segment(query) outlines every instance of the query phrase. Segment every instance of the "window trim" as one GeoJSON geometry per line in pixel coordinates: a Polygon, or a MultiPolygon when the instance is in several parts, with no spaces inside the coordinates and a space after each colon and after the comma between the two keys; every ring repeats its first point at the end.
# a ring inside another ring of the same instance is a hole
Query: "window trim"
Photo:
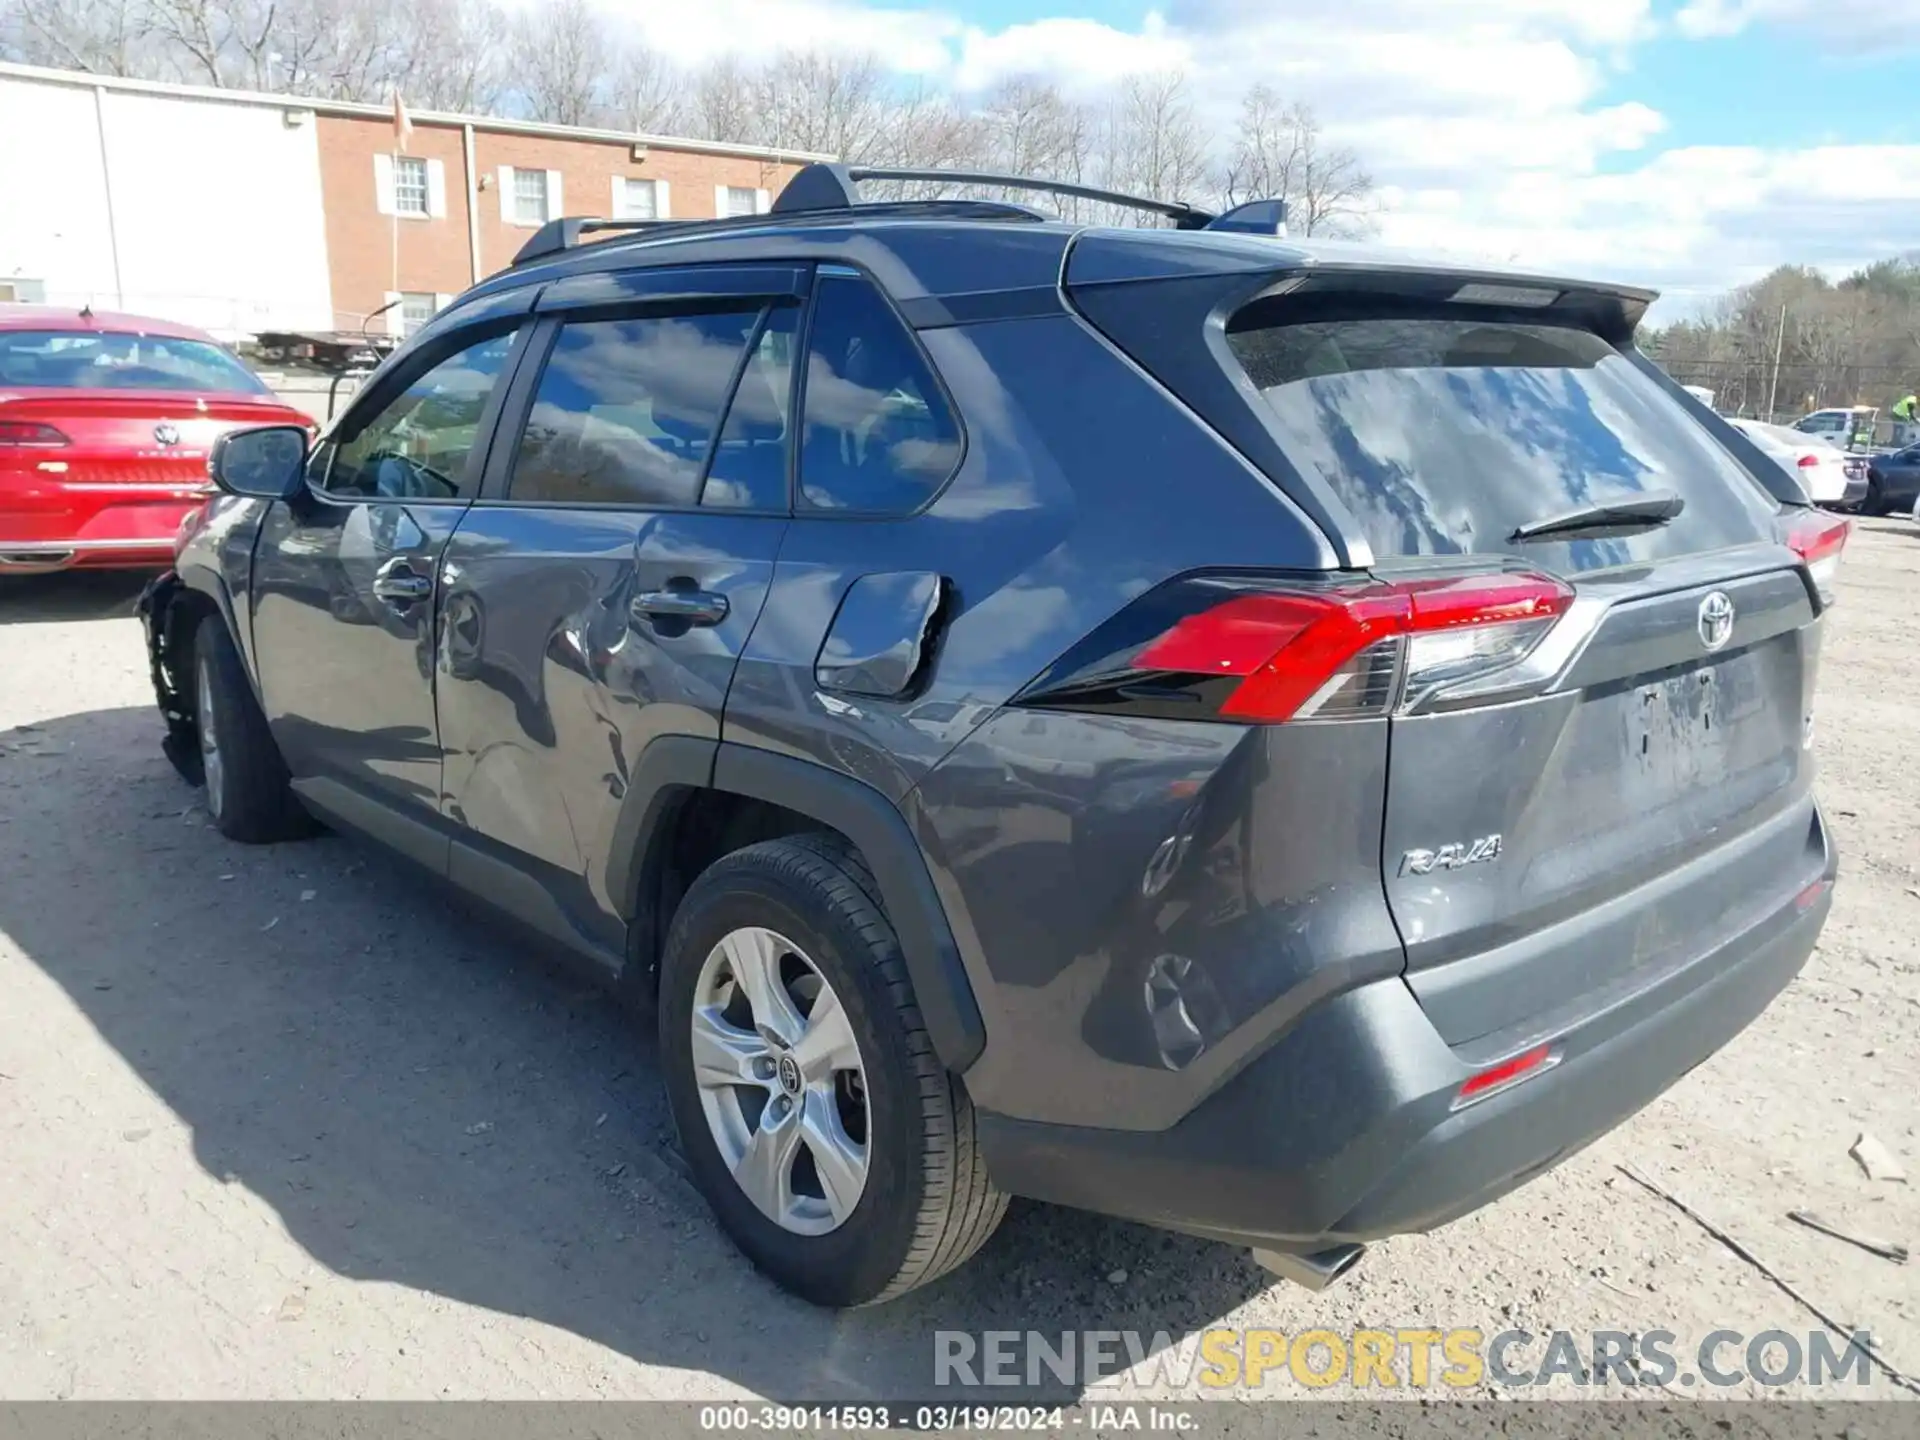
{"type": "Polygon", "coordinates": [[[925,513],[941,499],[964,468],[972,448],[965,418],[938,366],[928,352],[917,330],[909,324],[893,296],[868,270],[852,264],[836,261],[817,265],[796,340],[797,363],[794,368],[798,382],[794,413],[798,419],[795,442],[789,446],[789,497],[795,518],[861,521],[910,519],[925,513]],[[828,278],[857,279],[871,287],[892,314],[930,376],[954,424],[959,447],[951,469],[918,506],[910,510],[879,510],[816,506],[807,502],[801,483],[800,462],[806,421],[805,384],[821,281],[828,278]]]}
{"type": "Polygon", "coordinates": [[[436,506],[468,506],[481,500],[496,446],[504,403],[524,367],[530,337],[539,326],[525,310],[502,315],[496,314],[457,329],[445,330],[410,351],[395,352],[399,362],[374,377],[328,430],[313,442],[332,446],[322,479],[305,475],[305,494],[301,503],[319,503],[343,509],[362,505],[387,503],[436,506]],[[491,391],[477,423],[475,443],[464,464],[460,480],[462,494],[450,497],[409,497],[402,501],[363,496],[344,496],[324,488],[344,444],[356,437],[415,381],[457,353],[505,333],[514,334],[500,377],[491,391]],[[358,414],[365,409],[367,421],[355,425],[358,414]]]}
{"type": "Polygon", "coordinates": [[[401,219],[432,219],[432,198],[431,167],[426,157],[397,154],[390,158],[391,202],[394,215],[401,219]],[[420,208],[416,210],[403,208],[401,202],[402,188],[400,182],[402,165],[418,164],[421,183],[420,192],[420,208]]]}
{"type": "MultiPolygon", "coordinates": [[[[642,505],[604,501],[566,501],[512,497],[511,481],[521,435],[555,341],[564,324],[606,319],[643,318],[658,312],[719,301],[758,305],[760,317],[736,365],[714,436],[716,442],[731,412],[735,389],[772,306],[791,300],[802,308],[795,332],[797,357],[807,329],[812,289],[811,267],[804,263],[732,262],[708,266],[676,266],[645,270],[588,272],[548,286],[538,296],[526,350],[505,392],[485,471],[473,502],[497,509],[572,510],[663,515],[693,515],[791,519],[798,445],[788,443],[786,506],[780,509],[691,505],[642,505]],[[595,289],[581,294],[589,282],[595,289]]],[[[789,377],[789,405],[798,406],[800,362],[789,377]]],[[[701,472],[699,493],[703,494],[712,462],[711,444],[701,472]]]]}

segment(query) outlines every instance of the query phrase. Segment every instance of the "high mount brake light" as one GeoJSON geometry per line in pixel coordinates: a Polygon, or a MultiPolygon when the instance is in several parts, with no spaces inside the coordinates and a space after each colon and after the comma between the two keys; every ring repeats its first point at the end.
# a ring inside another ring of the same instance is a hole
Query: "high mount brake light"
{"type": "Polygon", "coordinates": [[[1798,556],[1807,569],[1823,605],[1833,603],[1838,569],[1845,546],[1851,534],[1852,521],[1811,510],[1798,513],[1786,526],[1786,543],[1798,556]]]}
{"type": "Polygon", "coordinates": [[[1023,697],[1024,703],[1270,723],[1294,720],[1357,718],[1388,713],[1444,686],[1486,675],[1524,658],[1572,603],[1575,593],[1563,582],[1538,573],[1494,573],[1373,583],[1345,589],[1289,588],[1280,583],[1196,581],[1146,612],[1161,616],[1155,632],[1123,650],[1118,660],[1044,679],[1023,697]],[[1167,621],[1167,602],[1184,611],[1167,621]]]}

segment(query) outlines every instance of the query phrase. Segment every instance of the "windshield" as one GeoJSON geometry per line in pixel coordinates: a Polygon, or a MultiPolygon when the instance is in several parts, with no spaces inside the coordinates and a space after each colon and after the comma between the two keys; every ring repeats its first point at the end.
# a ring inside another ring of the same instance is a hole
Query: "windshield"
{"type": "Polygon", "coordinates": [[[1277,439],[1298,470],[1321,477],[1355,515],[1378,557],[1512,552],[1564,570],[1585,570],[1750,542],[1765,537],[1768,501],[1756,481],[1650,378],[1599,336],[1564,325],[1466,317],[1453,307],[1409,307],[1402,313],[1328,307],[1292,323],[1259,323],[1281,312],[1269,305],[1241,312],[1228,327],[1228,345],[1272,411],[1277,439]],[[1674,491],[1686,507],[1670,524],[1625,536],[1517,542],[1509,538],[1519,526],[1571,510],[1636,498],[1653,491],[1674,491]]]}
{"type": "Polygon", "coordinates": [[[208,341],[127,333],[13,330],[0,332],[0,386],[15,388],[60,388],[94,390],[154,390],[265,394],[268,388],[231,353],[208,341]]]}

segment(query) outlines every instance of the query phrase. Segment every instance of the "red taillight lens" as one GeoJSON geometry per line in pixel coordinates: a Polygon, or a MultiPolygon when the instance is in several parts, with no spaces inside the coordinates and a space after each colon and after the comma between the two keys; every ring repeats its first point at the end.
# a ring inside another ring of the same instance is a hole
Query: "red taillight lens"
{"type": "Polygon", "coordinates": [[[1806,567],[1823,604],[1831,604],[1835,598],[1835,583],[1844,548],[1851,534],[1852,524],[1850,520],[1813,511],[1802,511],[1787,524],[1785,540],[1806,567]]]}
{"type": "Polygon", "coordinates": [[[1222,598],[1199,583],[1191,609],[1132,651],[1121,670],[1101,666],[1096,673],[1045,680],[1025,697],[1030,704],[1147,703],[1160,714],[1177,715],[1176,697],[1221,718],[1267,723],[1380,715],[1422,698],[1443,686],[1489,674],[1524,658],[1573,602],[1573,590],[1562,582],[1536,573],[1497,573],[1378,583],[1343,589],[1238,588],[1222,598]]]}
{"type": "Polygon", "coordinates": [[[1810,454],[1802,454],[1796,461],[1796,466],[1801,469],[1816,468],[1820,462],[1817,456],[1810,454]]]}
{"type": "Polygon", "coordinates": [[[41,423],[0,420],[0,447],[33,448],[50,448],[63,447],[69,444],[68,438],[55,427],[41,423]]]}
{"type": "Polygon", "coordinates": [[[1453,1103],[1453,1109],[1482,1099],[1547,1069],[1558,1060],[1551,1045],[1541,1045],[1511,1059],[1478,1072],[1461,1085],[1453,1103]]]}

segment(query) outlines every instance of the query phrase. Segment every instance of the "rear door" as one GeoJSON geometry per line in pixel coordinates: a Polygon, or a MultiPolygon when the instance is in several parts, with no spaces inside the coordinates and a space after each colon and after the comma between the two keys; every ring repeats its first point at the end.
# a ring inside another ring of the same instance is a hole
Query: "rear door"
{"type": "Polygon", "coordinates": [[[1571,591],[1570,602],[1527,657],[1499,668],[1479,666],[1472,633],[1417,635],[1406,656],[1406,690],[1392,722],[1382,864],[1388,900],[1406,946],[1409,982],[1448,1041],[1499,1051],[1620,998],[1787,907],[1825,861],[1810,792],[1809,727],[1819,599],[1782,535],[1776,506],[1744,468],[1610,342],[1580,325],[1512,313],[1332,297],[1319,302],[1263,302],[1233,317],[1226,342],[1272,416],[1274,433],[1292,466],[1327,487],[1354,517],[1382,578],[1504,571],[1536,572],[1571,591]],[[1677,512],[1654,523],[1540,528],[1593,506],[1665,496],[1677,512]]]}
{"type": "Polygon", "coordinates": [[[482,499],[464,517],[446,550],[436,679],[454,879],[486,891],[557,938],[617,957],[626,897],[611,893],[605,868],[628,780],[648,745],[662,734],[716,740],[736,663],[760,614],[787,523],[792,354],[807,272],[790,267],[707,267],[583,275],[543,291],[534,348],[514,385],[482,499]]]}

